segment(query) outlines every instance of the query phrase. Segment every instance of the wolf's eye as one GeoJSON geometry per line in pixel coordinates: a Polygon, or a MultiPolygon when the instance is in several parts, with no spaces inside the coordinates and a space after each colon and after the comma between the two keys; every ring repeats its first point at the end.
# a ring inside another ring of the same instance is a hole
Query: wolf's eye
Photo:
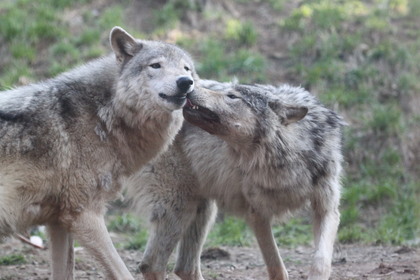
{"type": "Polygon", "coordinates": [[[154,63],[150,65],[148,65],[152,68],[157,69],[161,68],[161,67],[160,63],[154,63]]]}
{"type": "Polygon", "coordinates": [[[186,71],[190,71],[190,68],[188,66],[184,66],[184,68],[186,71]]]}
{"type": "Polygon", "coordinates": [[[235,95],[231,94],[228,94],[227,97],[231,99],[238,99],[239,97],[235,95]]]}

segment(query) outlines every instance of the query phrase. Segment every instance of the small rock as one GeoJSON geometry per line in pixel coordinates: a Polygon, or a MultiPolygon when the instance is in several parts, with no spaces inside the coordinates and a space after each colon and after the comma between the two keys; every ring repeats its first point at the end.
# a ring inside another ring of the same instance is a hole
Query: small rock
{"type": "Polygon", "coordinates": [[[214,260],[219,259],[229,259],[230,257],[230,253],[227,251],[217,247],[211,247],[213,248],[209,248],[203,251],[201,255],[201,259],[210,259],[214,260]]]}
{"type": "Polygon", "coordinates": [[[40,246],[38,247],[43,247],[43,241],[41,237],[37,236],[31,236],[30,238],[30,242],[34,244],[35,245],[40,246]]]}

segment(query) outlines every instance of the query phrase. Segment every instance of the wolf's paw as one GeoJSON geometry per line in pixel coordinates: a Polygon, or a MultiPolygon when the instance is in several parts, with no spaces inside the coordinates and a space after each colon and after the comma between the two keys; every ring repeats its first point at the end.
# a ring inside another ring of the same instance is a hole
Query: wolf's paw
{"type": "Polygon", "coordinates": [[[328,280],[330,276],[331,270],[331,262],[322,258],[315,258],[313,262],[309,273],[308,280],[328,280]]]}
{"type": "Polygon", "coordinates": [[[289,280],[288,272],[287,271],[285,267],[280,268],[278,267],[274,268],[272,267],[268,267],[269,279],[270,280],[289,280]]]}
{"type": "Polygon", "coordinates": [[[183,280],[204,280],[203,275],[202,277],[201,272],[187,272],[183,271],[175,270],[175,274],[183,280]]]}
{"type": "Polygon", "coordinates": [[[145,280],[164,280],[166,276],[166,273],[164,272],[159,272],[153,271],[152,267],[150,264],[146,263],[141,263],[139,267],[139,269],[142,273],[145,280]]]}

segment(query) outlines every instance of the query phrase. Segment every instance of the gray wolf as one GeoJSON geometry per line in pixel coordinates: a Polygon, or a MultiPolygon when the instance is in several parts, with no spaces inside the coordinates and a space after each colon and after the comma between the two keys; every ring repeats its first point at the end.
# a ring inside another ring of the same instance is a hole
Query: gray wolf
{"type": "Polygon", "coordinates": [[[113,54],[91,62],[44,82],[21,87],[0,93],[0,237],[23,231],[31,226],[44,224],[48,229],[51,247],[53,279],[73,279],[73,238],[88,250],[103,268],[107,279],[132,279],[131,275],[118,255],[108,234],[103,217],[107,201],[120,197],[122,185],[126,179],[167,147],[181,127],[183,120],[181,107],[186,103],[186,94],[193,90],[196,77],[193,63],[189,55],[176,46],[160,42],[135,39],[120,27],[111,29],[110,40],[113,54]]]}
{"type": "Polygon", "coordinates": [[[223,210],[243,218],[254,232],[267,267],[269,278],[273,280],[288,279],[288,274],[279,253],[271,231],[271,223],[274,218],[281,217],[310,203],[313,211],[315,252],[308,279],[328,279],[330,274],[333,245],[339,223],[340,175],[342,167],[341,138],[341,128],[345,123],[336,113],[326,108],[312,95],[301,88],[285,85],[278,87],[266,85],[241,85],[233,83],[220,83],[213,81],[201,81],[200,88],[190,95],[183,110],[184,117],[187,121],[168,150],[131,178],[127,186],[129,195],[138,211],[146,209],[150,212],[151,233],[140,268],[146,279],[164,279],[166,262],[174,247],[179,242],[178,257],[174,272],[183,279],[203,279],[200,270],[200,257],[201,249],[215,212],[213,201],[223,210]]]}

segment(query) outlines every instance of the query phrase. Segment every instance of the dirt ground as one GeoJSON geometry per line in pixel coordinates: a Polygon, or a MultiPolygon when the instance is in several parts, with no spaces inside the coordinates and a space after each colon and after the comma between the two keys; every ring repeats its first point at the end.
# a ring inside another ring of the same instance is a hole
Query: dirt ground
{"type": "MultiPolygon", "coordinates": [[[[404,247],[384,247],[364,246],[359,244],[353,245],[338,245],[334,254],[332,279],[338,280],[357,279],[379,279],[420,280],[420,249],[404,247]]],[[[205,280],[252,280],[267,279],[264,263],[257,247],[221,247],[204,250],[202,257],[202,269],[205,280]]],[[[49,251],[37,249],[14,238],[10,238],[0,244],[0,258],[12,254],[21,254],[25,256],[27,263],[18,265],[0,265],[0,280],[40,280],[49,279],[50,274],[49,267],[49,251]]],[[[306,279],[313,249],[309,247],[300,247],[293,249],[280,249],[283,258],[289,273],[290,279],[306,279]]],[[[75,255],[76,262],[75,279],[104,279],[100,273],[100,269],[85,250],[77,247],[75,255]]],[[[142,252],[131,250],[118,250],[127,266],[136,279],[143,279],[138,269],[138,264],[142,257],[142,252]]],[[[169,271],[167,279],[172,280],[179,279],[169,271]]],[[[168,270],[174,266],[174,256],[168,266],[168,270]]],[[[120,238],[113,234],[114,241],[120,238]]]]}

